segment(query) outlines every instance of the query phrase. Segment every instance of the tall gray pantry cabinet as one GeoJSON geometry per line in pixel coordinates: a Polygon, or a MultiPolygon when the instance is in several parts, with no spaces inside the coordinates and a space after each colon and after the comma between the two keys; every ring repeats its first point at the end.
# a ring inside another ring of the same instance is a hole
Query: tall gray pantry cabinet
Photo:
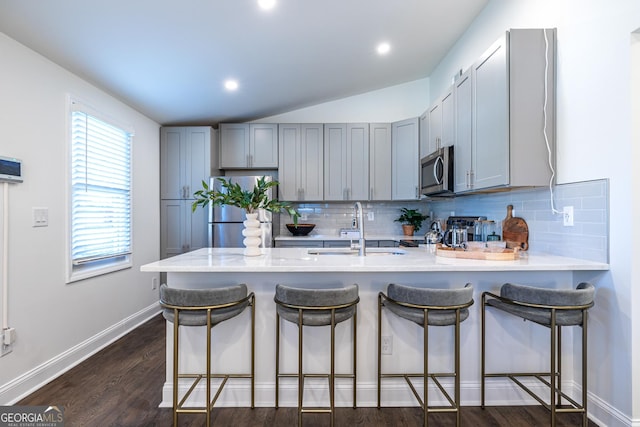
{"type": "Polygon", "coordinates": [[[211,158],[216,139],[215,131],[210,127],[162,127],[160,134],[160,190],[161,196],[160,229],[161,259],[208,246],[208,210],[201,208],[192,213],[193,193],[202,187],[201,182],[218,173],[210,168],[213,163],[211,158]]]}

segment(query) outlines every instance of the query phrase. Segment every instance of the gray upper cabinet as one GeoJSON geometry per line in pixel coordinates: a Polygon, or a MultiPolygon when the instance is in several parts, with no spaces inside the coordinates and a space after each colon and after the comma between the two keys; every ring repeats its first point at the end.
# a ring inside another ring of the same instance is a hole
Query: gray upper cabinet
{"type": "Polygon", "coordinates": [[[469,190],[472,177],[472,121],[473,115],[472,102],[473,90],[471,69],[469,69],[454,83],[455,110],[455,129],[454,158],[454,193],[463,192],[469,190]]]}
{"type": "Polygon", "coordinates": [[[161,199],[193,199],[192,193],[201,188],[201,182],[209,177],[211,173],[211,147],[213,139],[213,129],[209,127],[162,127],[160,136],[161,199]]]}
{"type": "Polygon", "coordinates": [[[419,200],[419,122],[418,118],[409,119],[392,123],[392,200],[419,200]]]}
{"type": "Polygon", "coordinates": [[[369,181],[370,188],[369,193],[369,200],[391,200],[392,166],[392,160],[391,123],[371,123],[369,126],[369,181]]]}
{"type": "Polygon", "coordinates": [[[278,167],[278,124],[249,124],[245,123],[235,124],[222,123],[220,127],[220,169],[273,169],[278,167]]]}
{"type": "Polygon", "coordinates": [[[441,148],[453,145],[455,136],[454,121],[454,102],[453,85],[446,90],[444,95],[437,100],[428,110],[428,128],[427,151],[424,155],[427,155],[441,148]]]}
{"type": "MultiPolygon", "coordinates": [[[[472,105],[471,168],[466,183],[466,189],[457,192],[484,190],[492,188],[541,186],[548,185],[551,177],[549,162],[555,164],[555,29],[516,29],[507,32],[489,48],[471,68],[472,105]]],[[[456,158],[467,153],[460,153],[463,145],[457,143],[453,153],[456,158]]],[[[457,170],[455,188],[460,189],[463,184],[461,175],[457,170]]],[[[464,124],[456,124],[457,131],[461,132],[464,141],[464,124]]],[[[459,114],[463,107],[457,109],[459,114]]]]}
{"type": "Polygon", "coordinates": [[[369,196],[369,123],[351,123],[347,124],[324,124],[324,200],[330,201],[351,200],[368,200],[369,196]]]}
{"type": "Polygon", "coordinates": [[[279,196],[280,200],[297,201],[322,201],[324,196],[323,189],[324,141],[322,124],[280,124],[278,133],[279,137],[279,166],[278,170],[279,190],[279,196]]]}

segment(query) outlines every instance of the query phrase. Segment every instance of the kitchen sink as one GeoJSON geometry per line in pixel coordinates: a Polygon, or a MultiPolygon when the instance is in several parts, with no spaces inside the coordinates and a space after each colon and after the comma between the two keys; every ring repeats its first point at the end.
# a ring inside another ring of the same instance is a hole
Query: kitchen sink
{"type": "MultiPolygon", "coordinates": [[[[314,255],[341,255],[358,256],[358,250],[353,250],[349,248],[325,248],[323,249],[309,249],[307,254],[314,255]]],[[[367,248],[366,251],[366,256],[396,255],[404,255],[406,251],[399,249],[375,248],[367,248]]]]}

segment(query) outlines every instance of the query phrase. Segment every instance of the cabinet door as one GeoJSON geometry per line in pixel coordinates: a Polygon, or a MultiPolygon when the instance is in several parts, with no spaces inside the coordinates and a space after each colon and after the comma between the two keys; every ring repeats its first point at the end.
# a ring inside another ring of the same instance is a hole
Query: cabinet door
{"type": "Polygon", "coordinates": [[[428,114],[428,124],[429,133],[427,149],[427,155],[439,149],[441,141],[442,135],[442,107],[439,101],[430,107],[428,114]]]}
{"type": "Polygon", "coordinates": [[[392,123],[392,200],[414,200],[419,199],[419,168],[418,147],[419,143],[418,138],[418,118],[414,118],[392,123]]]}
{"type": "Polygon", "coordinates": [[[250,149],[250,139],[249,124],[220,124],[220,169],[247,168],[249,159],[250,149]]]}
{"type": "Polygon", "coordinates": [[[160,187],[161,199],[182,199],[185,195],[183,180],[183,172],[186,160],[184,150],[185,132],[184,128],[178,127],[161,127],[160,148],[160,187]]]}
{"type": "Polygon", "coordinates": [[[347,193],[347,200],[369,200],[369,123],[360,123],[358,124],[347,124],[347,181],[346,185],[347,193]]]}
{"type": "Polygon", "coordinates": [[[442,115],[441,120],[441,147],[448,147],[453,145],[455,140],[455,98],[453,88],[452,86],[441,99],[441,111],[442,115]]]}
{"type": "Polygon", "coordinates": [[[208,226],[209,228],[208,216],[209,208],[199,208],[193,213],[190,200],[184,200],[184,207],[185,229],[185,245],[186,251],[190,251],[210,246],[209,245],[208,238],[209,233],[208,226]]]}
{"type": "Polygon", "coordinates": [[[280,124],[278,135],[279,144],[278,189],[280,200],[296,201],[300,200],[301,193],[300,180],[300,166],[301,151],[300,125],[296,124],[280,124]]]}
{"type": "Polygon", "coordinates": [[[248,165],[252,168],[278,168],[278,124],[250,124],[250,131],[249,154],[248,165]]]}
{"type": "Polygon", "coordinates": [[[347,200],[346,189],[347,173],[346,156],[347,147],[346,145],[347,135],[346,124],[324,124],[324,200],[347,200]]]}
{"type": "Polygon", "coordinates": [[[370,137],[369,152],[370,159],[369,168],[370,193],[369,200],[391,200],[391,184],[392,180],[391,153],[391,123],[371,123],[369,137],[370,137]]]}
{"type": "Polygon", "coordinates": [[[200,208],[192,212],[190,200],[161,200],[161,231],[160,238],[161,248],[161,258],[165,258],[205,247],[208,247],[208,209],[200,208]]]}
{"type": "Polygon", "coordinates": [[[419,138],[420,142],[419,149],[419,157],[422,158],[430,154],[429,147],[429,111],[427,111],[421,115],[419,119],[419,138]]]}
{"type": "Polygon", "coordinates": [[[454,193],[463,192],[471,189],[472,142],[472,102],[473,86],[471,72],[471,68],[459,78],[455,85],[455,123],[454,164],[454,193]]]}
{"type": "Polygon", "coordinates": [[[207,181],[211,173],[211,153],[212,131],[211,127],[188,127],[186,130],[186,152],[185,156],[187,160],[185,167],[185,198],[192,199],[194,192],[202,188],[202,180],[207,181]]]}
{"type": "Polygon", "coordinates": [[[323,124],[302,124],[300,130],[301,143],[300,146],[300,176],[301,200],[310,201],[319,201],[324,199],[324,151],[323,124]]]}
{"type": "Polygon", "coordinates": [[[474,91],[473,137],[472,135],[473,152],[472,185],[474,190],[509,184],[509,98],[507,52],[508,33],[499,39],[472,67],[474,91]]]}
{"type": "Polygon", "coordinates": [[[161,226],[160,240],[161,248],[161,253],[160,255],[162,259],[183,253],[184,249],[184,200],[161,200],[161,206],[160,218],[161,226]]]}

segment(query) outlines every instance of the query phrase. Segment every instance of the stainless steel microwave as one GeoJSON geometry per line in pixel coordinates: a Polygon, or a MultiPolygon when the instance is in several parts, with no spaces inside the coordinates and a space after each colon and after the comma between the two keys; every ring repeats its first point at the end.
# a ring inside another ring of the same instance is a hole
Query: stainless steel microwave
{"type": "Polygon", "coordinates": [[[448,147],[444,147],[422,158],[421,163],[420,176],[421,194],[428,196],[437,195],[453,195],[454,180],[453,159],[453,146],[448,147]]]}

